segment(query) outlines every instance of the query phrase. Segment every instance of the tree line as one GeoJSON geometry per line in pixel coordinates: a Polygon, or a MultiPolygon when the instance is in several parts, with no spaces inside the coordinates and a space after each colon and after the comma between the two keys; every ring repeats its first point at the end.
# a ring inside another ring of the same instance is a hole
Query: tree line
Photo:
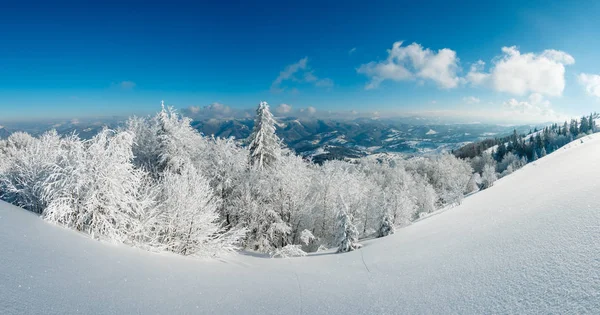
{"type": "MultiPolygon", "coordinates": [[[[275,257],[299,256],[330,248],[343,252],[360,248],[359,240],[368,237],[383,237],[419,218],[441,208],[459,203],[466,194],[492,186],[497,177],[497,167],[513,170],[523,165],[518,151],[531,143],[519,137],[498,163],[496,153],[464,160],[450,154],[429,157],[373,156],[347,161],[327,161],[321,165],[303,159],[284,146],[275,133],[276,122],[266,102],[261,102],[257,108],[254,129],[245,143],[201,134],[191,126],[191,120],[179,114],[172,108],[163,106],[158,114],[147,117],[132,117],[121,127],[114,130],[105,128],[90,140],[82,140],[75,134],[62,136],[51,130],[37,138],[18,131],[0,143],[0,198],[41,215],[46,220],[90,235],[95,238],[126,244],[154,251],[167,251],[185,255],[217,255],[242,248],[271,254],[275,257]]],[[[549,136],[557,129],[549,128],[549,136]]]]}

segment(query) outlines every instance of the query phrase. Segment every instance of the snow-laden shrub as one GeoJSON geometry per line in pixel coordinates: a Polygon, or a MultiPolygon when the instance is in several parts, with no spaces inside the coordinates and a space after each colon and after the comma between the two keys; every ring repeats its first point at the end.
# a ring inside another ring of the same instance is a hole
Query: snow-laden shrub
{"type": "Polygon", "coordinates": [[[302,257],[307,255],[308,254],[301,249],[302,245],[287,245],[282,248],[278,249],[277,249],[270,253],[271,257],[274,258],[285,258],[298,257],[302,257]]]}
{"type": "Polygon", "coordinates": [[[315,240],[316,240],[316,237],[308,230],[306,229],[302,231],[300,239],[301,241],[304,245],[308,245],[315,240]]]}
{"type": "Polygon", "coordinates": [[[44,197],[44,191],[47,180],[52,176],[57,159],[64,155],[64,149],[60,138],[54,130],[44,134],[38,139],[32,137],[25,133],[17,132],[10,135],[5,144],[3,150],[3,164],[0,170],[0,198],[6,201],[29,210],[36,213],[42,213],[48,204],[44,197]]]}

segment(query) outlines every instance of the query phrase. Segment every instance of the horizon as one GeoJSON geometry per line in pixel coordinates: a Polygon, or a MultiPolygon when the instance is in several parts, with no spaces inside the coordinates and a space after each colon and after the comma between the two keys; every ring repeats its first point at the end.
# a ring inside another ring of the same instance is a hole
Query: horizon
{"type": "Polygon", "coordinates": [[[597,111],[600,100],[600,66],[596,61],[594,50],[600,48],[600,39],[593,33],[600,4],[591,1],[575,6],[568,2],[534,2],[525,4],[515,1],[482,4],[468,1],[444,10],[430,10],[444,5],[436,1],[420,4],[396,2],[363,3],[351,0],[342,11],[331,2],[313,2],[294,7],[282,3],[242,4],[189,4],[165,7],[137,2],[91,4],[69,3],[34,3],[36,10],[17,4],[5,5],[0,16],[5,49],[0,52],[0,93],[3,97],[3,112],[0,123],[116,117],[143,116],[157,112],[162,99],[184,114],[222,117],[233,112],[252,111],[260,100],[267,100],[278,116],[326,117],[332,113],[357,113],[361,117],[391,118],[408,115],[512,124],[525,124],[560,121],[597,111]]]}

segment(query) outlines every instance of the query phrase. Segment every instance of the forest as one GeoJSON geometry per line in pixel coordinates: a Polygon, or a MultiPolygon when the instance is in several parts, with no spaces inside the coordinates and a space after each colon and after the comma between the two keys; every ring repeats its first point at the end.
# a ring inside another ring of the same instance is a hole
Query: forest
{"type": "Polygon", "coordinates": [[[302,158],[286,147],[274,132],[277,125],[266,101],[257,106],[254,128],[250,137],[242,142],[201,134],[191,126],[192,120],[165,106],[153,117],[132,117],[122,126],[113,130],[106,128],[90,139],[84,141],[75,134],[63,136],[51,130],[38,137],[17,131],[0,142],[0,198],[37,214],[47,221],[87,234],[96,239],[125,244],[152,251],[164,251],[193,256],[216,256],[242,249],[266,253],[273,257],[292,257],[333,248],[343,253],[359,248],[362,239],[386,236],[420,218],[442,208],[459,204],[465,195],[493,186],[494,181],[547,154],[581,135],[596,131],[593,115],[565,126],[553,125],[525,136],[515,134],[503,140],[489,141],[471,146],[475,152],[406,158],[400,155],[372,156],[351,160],[327,161],[321,165],[302,158]]]}

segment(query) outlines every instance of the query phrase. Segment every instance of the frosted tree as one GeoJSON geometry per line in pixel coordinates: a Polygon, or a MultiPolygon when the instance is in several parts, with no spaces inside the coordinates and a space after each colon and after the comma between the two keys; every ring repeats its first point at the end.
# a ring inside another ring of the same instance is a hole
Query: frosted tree
{"type": "Polygon", "coordinates": [[[166,107],[163,102],[160,112],[153,117],[143,118],[133,117],[128,120],[125,130],[136,136],[133,147],[135,165],[148,171],[157,179],[165,169],[176,172],[186,164],[192,164],[200,169],[205,169],[205,160],[199,156],[204,152],[208,152],[206,139],[191,126],[191,119],[181,116],[171,107],[166,107]]]}
{"type": "Polygon", "coordinates": [[[275,128],[276,122],[270,111],[267,102],[260,102],[256,112],[256,116],[253,131],[249,139],[250,160],[251,164],[260,169],[270,166],[279,159],[281,153],[280,140],[275,133],[275,128]]]}
{"type": "Polygon", "coordinates": [[[269,253],[276,249],[286,245],[292,230],[288,222],[283,219],[275,201],[277,197],[277,188],[273,170],[269,169],[262,170],[255,168],[250,168],[244,173],[244,177],[232,192],[232,210],[231,214],[238,226],[247,228],[248,232],[245,242],[245,246],[264,253],[269,253]]]}
{"type": "Polygon", "coordinates": [[[343,207],[338,211],[336,226],[337,234],[336,236],[338,247],[337,253],[345,252],[349,252],[362,247],[362,245],[358,243],[358,237],[359,233],[356,227],[352,221],[352,216],[349,212],[347,207],[344,201],[340,195],[340,202],[343,207]]]}
{"type": "Polygon", "coordinates": [[[483,173],[481,178],[482,184],[482,189],[486,189],[492,186],[497,179],[496,172],[495,174],[495,169],[490,165],[486,164],[484,168],[483,173]]]}
{"type": "Polygon", "coordinates": [[[53,173],[53,169],[58,158],[65,154],[61,144],[61,140],[56,131],[52,130],[43,134],[38,140],[25,133],[18,132],[14,133],[7,139],[4,150],[5,151],[3,159],[4,169],[0,174],[0,197],[8,202],[37,213],[42,213],[47,205],[47,201],[44,197],[44,191],[45,183],[53,173]]]}
{"type": "Polygon", "coordinates": [[[471,177],[467,185],[467,187],[465,193],[470,193],[478,191],[480,188],[480,186],[482,181],[481,176],[480,174],[476,172],[471,177]]]}
{"type": "Polygon", "coordinates": [[[349,209],[349,215],[356,219],[356,226],[362,228],[357,231],[365,231],[365,227],[376,229],[375,220],[371,220],[370,216],[376,215],[375,208],[370,199],[371,195],[369,195],[371,184],[365,175],[356,169],[352,164],[341,161],[329,161],[319,168],[319,172],[314,175],[311,187],[311,200],[310,198],[312,229],[314,235],[327,245],[337,246],[337,234],[336,223],[339,209],[345,208],[349,209]],[[340,202],[343,200],[345,205],[340,202]]]}
{"type": "Polygon", "coordinates": [[[202,150],[206,150],[207,146],[206,141],[195,129],[191,127],[191,119],[178,115],[172,107],[165,107],[163,102],[162,109],[154,118],[158,127],[157,133],[157,137],[159,152],[158,161],[160,170],[168,169],[173,172],[176,172],[186,164],[195,162],[200,163],[204,162],[198,156],[202,150]]]}
{"type": "Polygon", "coordinates": [[[219,236],[220,229],[217,210],[221,202],[219,198],[215,196],[208,182],[201,173],[190,164],[185,164],[175,172],[166,169],[157,184],[160,190],[158,199],[155,205],[146,215],[148,219],[144,227],[145,242],[156,248],[184,255],[193,255],[214,253],[219,251],[216,240],[219,236]]]}
{"type": "Polygon", "coordinates": [[[415,200],[416,206],[416,210],[413,215],[413,219],[417,219],[423,215],[430,213],[436,210],[435,204],[438,197],[435,190],[432,185],[428,183],[427,179],[417,174],[415,177],[415,184],[411,188],[411,195],[415,200]]]}
{"type": "Polygon", "coordinates": [[[245,179],[244,174],[247,168],[248,160],[248,150],[237,144],[232,138],[226,139],[212,137],[208,143],[207,149],[202,152],[200,158],[204,167],[202,169],[212,188],[216,196],[222,200],[218,210],[221,219],[226,227],[234,227],[237,223],[235,216],[239,209],[234,205],[233,198],[233,194],[236,186],[240,185],[240,182],[245,179]]]}
{"type": "Polygon", "coordinates": [[[377,237],[384,237],[395,233],[395,228],[393,222],[392,216],[385,212],[380,219],[379,228],[377,232],[377,237]]]}
{"type": "Polygon", "coordinates": [[[272,187],[274,194],[271,203],[274,210],[278,212],[279,216],[291,229],[291,233],[281,236],[285,238],[281,242],[284,246],[288,244],[298,244],[300,241],[300,234],[309,220],[310,204],[311,206],[310,190],[311,178],[314,173],[307,163],[300,157],[293,154],[283,154],[273,167],[272,187]]]}
{"type": "Polygon", "coordinates": [[[48,207],[44,212],[44,216],[48,221],[64,225],[79,231],[88,233],[95,237],[107,239],[116,242],[128,242],[130,235],[139,228],[139,221],[147,204],[139,195],[140,190],[145,174],[134,168],[132,147],[133,143],[133,135],[127,132],[116,132],[105,128],[96,136],[82,145],[71,148],[68,155],[58,163],[51,178],[47,183],[46,192],[46,197],[49,201],[48,207]]]}

